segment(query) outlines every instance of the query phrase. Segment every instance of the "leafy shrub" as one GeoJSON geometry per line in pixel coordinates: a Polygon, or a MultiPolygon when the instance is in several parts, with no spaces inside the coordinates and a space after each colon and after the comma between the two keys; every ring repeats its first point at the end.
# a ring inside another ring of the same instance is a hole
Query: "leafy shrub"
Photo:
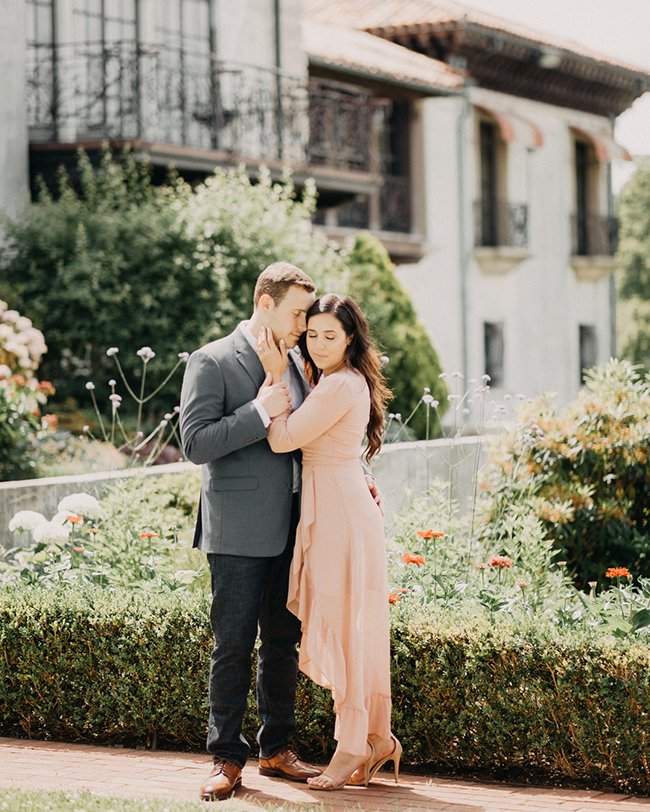
{"type": "Polygon", "coordinates": [[[34,477],[37,471],[36,453],[39,439],[46,436],[56,423],[50,414],[41,418],[40,406],[47,402],[47,395],[54,391],[48,381],[39,383],[35,378],[28,379],[21,375],[14,375],[7,379],[0,377],[0,481],[18,480],[34,477]]]}
{"type": "MultiPolygon", "coordinates": [[[[411,299],[395,276],[393,264],[381,243],[366,232],[357,236],[347,259],[349,269],[348,292],[357,301],[367,318],[374,338],[390,360],[384,370],[394,397],[389,409],[407,417],[419,403],[427,386],[433,398],[440,402],[439,408],[430,412],[429,438],[436,436],[440,429],[440,420],[447,406],[447,388],[439,376],[442,371],[438,357],[424,328],[418,321],[411,299]]],[[[425,438],[427,431],[426,407],[417,410],[408,424],[418,438],[425,438]]]]}
{"type": "MultiPolygon", "coordinates": [[[[424,386],[443,391],[437,378],[438,360],[405,292],[396,280],[385,251],[367,236],[358,241],[349,260],[310,225],[315,204],[313,184],[307,184],[299,201],[288,177],[275,184],[265,170],[254,183],[242,170],[219,170],[193,189],[173,176],[165,186],[154,187],[147,167],[136,163],[128,152],[117,162],[107,150],[96,173],[83,151],[79,155],[77,190],[63,172],[57,200],[43,187],[39,199],[15,222],[7,224],[7,244],[1,251],[2,291],[15,306],[26,312],[46,335],[49,351],[42,368],[56,386],[58,402],[71,412],[71,396],[82,409],[92,406],[85,384],[89,377],[104,392],[113,373],[106,350],[117,347],[128,380],[142,373],[136,351],[149,346],[155,353],[146,373],[154,389],[177,362],[177,355],[228,333],[251,312],[254,284],[261,270],[273,261],[286,260],[304,269],[316,282],[319,292],[346,292],[349,277],[352,294],[367,311],[371,327],[391,358],[388,372],[395,394],[394,408],[407,415],[420,401],[424,386]]],[[[161,411],[146,415],[152,424],[177,403],[181,374],[154,404],[161,411]]],[[[424,411],[415,416],[417,432],[425,432],[424,411]]]]}
{"type": "MultiPolygon", "coordinates": [[[[1,258],[6,293],[14,305],[28,313],[47,336],[49,351],[42,369],[54,381],[60,400],[72,395],[83,405],[90,405],[85,383],[91,373],[96,383],[106,384],[111,374],[111,362],[104,353],[111,347],[118,347],[127,377],[141,373],[137,350],[150,345],[157,354],[147,370],[152,384],[157,385],[176,362],[179,351],[189,351],[232,330],[250,312],[254,282],[261,269],[280,257],[298,263],[319,282],[334,280],[342,264],[332,248],[308,230],[310,203],[294,201],[291,185],[272,184],[267,173],[254,186],[242,171],[218,171],[195,191],[178,180],[161,187],[153,187],[147,166],[138,165],[128,153],[120,163],[106,150],[99,173],[94,171],[86,155],[80,151],[78,170],[81,185],[75,190],[66,174],[61,175],[59,197],[55,200],[44,187],[39,198],[16,222],[7,224],[8,241],[1,258]]],[[[156,405],[166,412],[176,405],[177,394],[162,395],[156,405]]]]}
{"type": "Polygon", "coordinates": [[[489,466],[486,479],[488,498],[485,532],[498,535],[502,517],[515,505],[525,506],[537,516],[582,589],[591,581],[603,582],[606,569],[613,566],[625,566],[636,576],[650,577],[650,378],[641,378],[628,361],[610,361],[608,365],[591,371],[577,400],[558,411],[547,397],[542,397],[521,409],[514,432],[509,435],[489,466]]]}
{"type": "MultiPolygon", "coordinates": [[[[400,608],[392,619],[393,721],[408,762],[459,768],[516,770],[603,783],[627,791],[649,792],[646,721],[650,708],[650,655],[646,646],[610,642],[594,635],[557,631],[542,624],[505,622],[496,627],[482,620],[463,621],[443,610],[433,617],[400,608]]],[[[160,743],[202,746],[208,717],[207,684],[212,638],[208,621],[209,601],[199,594],[152,594],[118,590],[17,588],[0,590],[0,734],[151,744],[155,733],[160,743]]],[[[328,693],[300,675],[297,702],[299,741],[305,753],[322,755],[332,750],[333,716],[328,693]]],[[[245,719],[245,735],[252,742],[257,724],[252,701],[245,719]]]]}

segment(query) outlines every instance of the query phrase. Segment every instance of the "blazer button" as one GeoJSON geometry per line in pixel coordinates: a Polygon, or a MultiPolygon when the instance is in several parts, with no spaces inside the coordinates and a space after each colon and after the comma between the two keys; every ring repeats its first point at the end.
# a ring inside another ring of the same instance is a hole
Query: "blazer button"
{"type": "Polygon", "coordinates": [[[288,485],[289,488],[292,489],[293,489],[293,482],[289,482],[288,485]]]}

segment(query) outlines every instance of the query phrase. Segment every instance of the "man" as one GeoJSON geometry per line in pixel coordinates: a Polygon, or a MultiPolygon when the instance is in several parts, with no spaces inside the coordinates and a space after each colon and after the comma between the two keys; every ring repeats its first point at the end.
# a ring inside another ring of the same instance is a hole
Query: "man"
{"type": "Polygon", "coordinates": [[[241,772],[251,748],[240,733],[250,682],[251,657],[259,625],[260,639],[256,691],[261,724],[257,737],[260,749],[259,768],[262,773],[301,782],[322,772],[300,761],[290,741],[295,729],[294,705],[297,673],[296,643],[300,640],[300,621],[286,609],[288,577],[299,514],[300,455],[273,454],[266,440],[269,421],[292,406],[298,407],[306,395],[306,385],[291,356],[283,380],[262,388],[266,376],[256,351],[258,338],[267,340],[267,328],[283,350],[292,350],[306,327],[306,314],[315,298],[313,281],[299,268],[281,261],[263,270],[254,291],[254,312],[250,322],[242,322],[230,335],[202,347],[189,358],[182,389],[180,427],[184,450],[189,460],[202,465],[201,499],[194,544],[207,553],[212,583],[211,623],[215,640],[211,661],[209,692],[210,710],[207,749],[213,756],[214,768],[200,790],[204,800],[226,799],[241,782],[241,772]]]}

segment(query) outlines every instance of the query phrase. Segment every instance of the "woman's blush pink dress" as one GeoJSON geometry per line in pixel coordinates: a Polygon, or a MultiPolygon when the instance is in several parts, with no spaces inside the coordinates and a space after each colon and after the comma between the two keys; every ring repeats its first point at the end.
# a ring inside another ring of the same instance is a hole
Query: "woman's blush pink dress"
{"type": "Polygon", "coordinates": [[[335,736],[342,751],[363,757],[369,733],[387,739],[390,735],[390,653],[388,587],[382,514],[369,491],[359,459],[370,410],[370,394],[364,377],[346,367],[323,378],[295,412],[275,418],[269,429],[269,444],[277,453],[302,448],[302,481],[301,512],[289,585],[288,608],[301,619],[302,627],[299,666],[313,681],[332,690],[337,722],[335,736]]]}

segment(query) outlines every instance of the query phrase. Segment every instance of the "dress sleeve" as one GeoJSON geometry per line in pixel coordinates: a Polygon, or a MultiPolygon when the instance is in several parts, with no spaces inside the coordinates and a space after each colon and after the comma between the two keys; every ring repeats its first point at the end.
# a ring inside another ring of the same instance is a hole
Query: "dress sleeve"
{"type": "Polygon", "coordinates": [[[301,406],[292,413],[287,412],[273,419],[268,429],[268,441],[273,451],[280,453],[293,451],[306,445],[329,430],[350,409],[352,393],[344,377],[334,374],[323,378],[307,397],[301,406]]]}

